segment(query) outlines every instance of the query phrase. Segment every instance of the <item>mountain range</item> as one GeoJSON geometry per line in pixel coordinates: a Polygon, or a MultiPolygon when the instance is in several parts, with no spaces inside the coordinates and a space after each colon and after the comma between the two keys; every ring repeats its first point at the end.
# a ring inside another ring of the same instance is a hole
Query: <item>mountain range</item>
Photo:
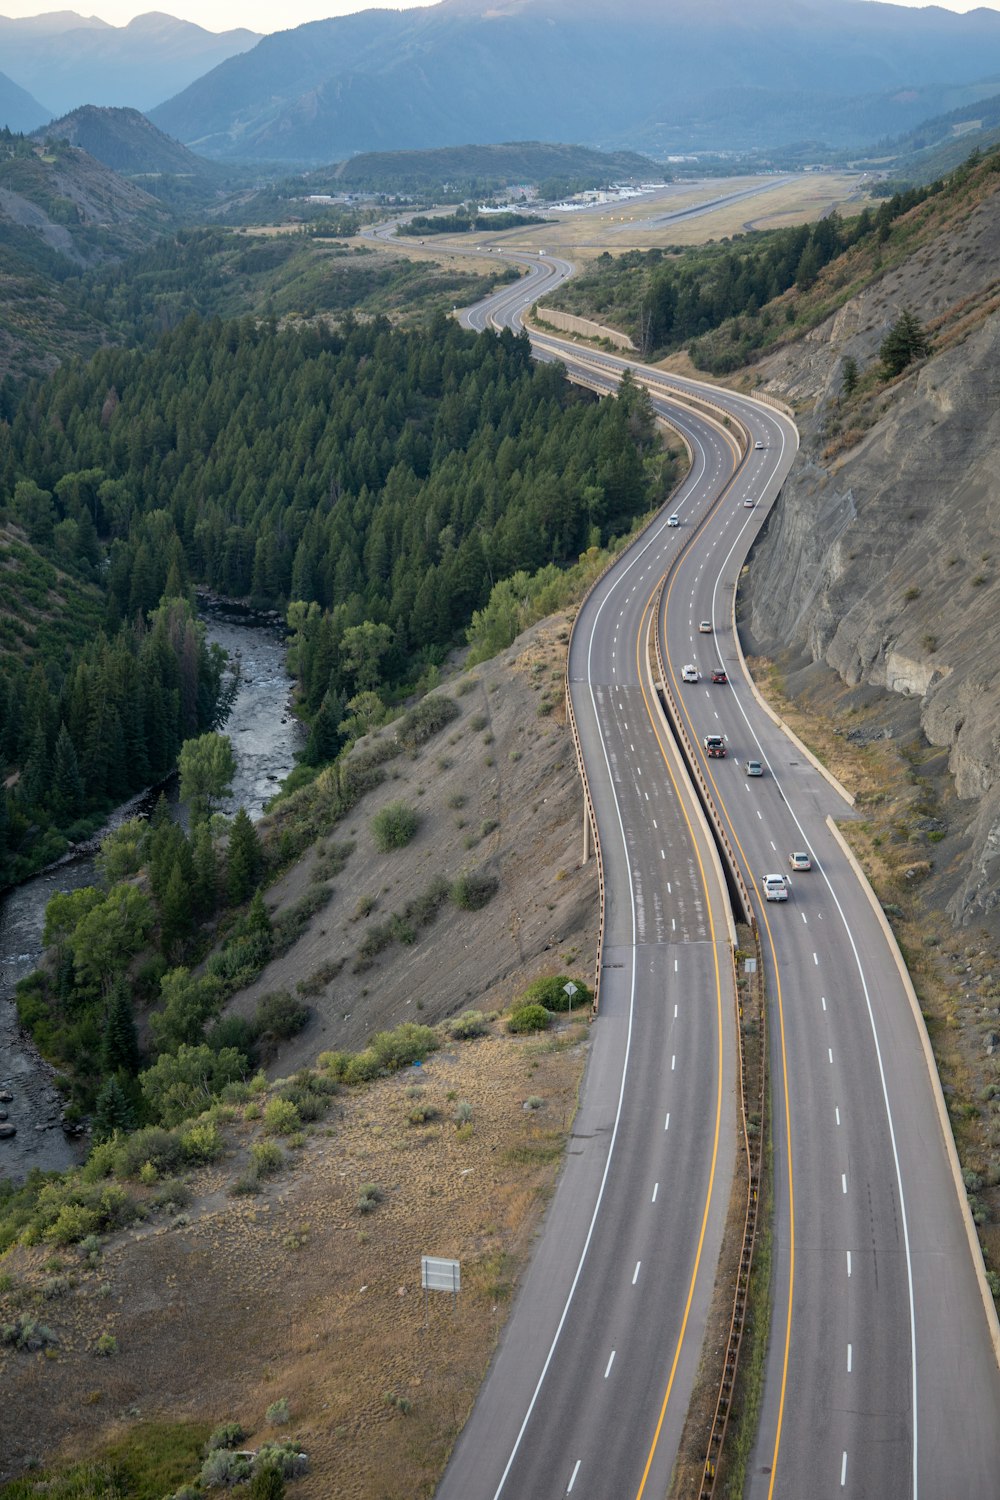
{"type": "MultiPolygon", "coordinates": [[[[260,35],[242,28],[218,34],[162,13],[152,12],[137,17],[123,27],[114,27],[97,18],[66,11],[16,19],[0,16],[0,56],[5,74],[36,99],[44,101],[46,115],[63,114],[82,104],[131,106],[145,111],[180,91],[230,56],[254,46],[260,35]]],[[[34,118],[28,128],[43,122],[34,118]]],[[[0,93],[0,107],[6,102],[0,93]]]]}
{"type": "Polygon", "coordinates": [[[38,137],[65,140],[123,176],[167,173],[198,177],[223,170],[200,159],[185,147],[159,130],[140,112],[134,109],[91,106],[86,105],[54,121],[36,133],[38,137]]]}
{"type": "Polygon", "coordinates": [[[231,57],[152,112],[155,124],[202,153],[220,157],[325,163],[360,151],[434,147],[477,141],[552,139],[659,154],[696,149],[766,148],[807,140],[845,148],[909,130],[921,120],[996,93],[1000,67],[1000,13],[983,9],[964,14],[852,0],[763,0],[749,8],[739,0],[620,0],[611,13],[604,0],[443,0],[435,5],[403,12],[369,10],[268,35],[249,51],[231,57]]]}
{"type": "Polygon", "coordinates": [[[10,79],[6,74],[0,72],[0,125],[16,132],[24,132],[33,130],[50,118],[51,112],[28,92],[10,79]]]}

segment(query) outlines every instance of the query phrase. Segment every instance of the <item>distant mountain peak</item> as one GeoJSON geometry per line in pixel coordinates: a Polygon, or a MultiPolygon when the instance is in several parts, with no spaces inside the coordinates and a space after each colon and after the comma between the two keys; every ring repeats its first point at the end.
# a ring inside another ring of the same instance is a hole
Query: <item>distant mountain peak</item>
{"type": "Polygon", "coordinates": [[[160,11],[145,12],[122,26],[112,26],[97,17],[85,17],[73,11],[60,11],[27,18],[12,19],[0,15],[0,55],[5,73],[36,97],[45,99],[57,113],[66,113],[86,102],[112,106],[128,106],[145,110],[178,92],[228,58],[251,47],[261,38],[245,28],[218,33],[160,11]]]}

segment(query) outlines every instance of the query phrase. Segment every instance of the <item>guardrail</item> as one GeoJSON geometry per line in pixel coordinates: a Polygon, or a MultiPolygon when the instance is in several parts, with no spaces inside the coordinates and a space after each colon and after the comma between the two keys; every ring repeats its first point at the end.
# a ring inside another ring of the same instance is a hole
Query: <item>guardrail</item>
{"type": "Polygon", "coordinates": [[[664,590],[673,569],[668,570],[657,590],[652,618],[656,668],[669,721],[731,877],[731,882],[742,906],[744,923],[751,929],[756,964],[749,992],[756,1015],[758,1043],[756,1109],[759,1128],[752,1130],[750,1118],[751,1104],[747,1097],[747,1059],[746,1008],[740,997],[739,977],[734,952],[734,991],[737,997],[737,1018],[740,1100],[747,1174],[747,1199],[742,1240],[730,1324],[716,1408],[706,1450],[699,1500],[712,1500],[731,1411],[748,1302],[759,1215],[767,1070],[766,1029],[763,959],[758,926],[746,882],[706,780],[671,687],[664,663],[658,625],[664,590]]]}
{"type": "MultiPolygon", "coordinates": [[[[698,757],[685,725],[668,679],[663,658],[658,626],[654,624],[654,643],[657,673],[674,735],[681,749],[691,777],[729,870],[733,886],[738,893],[742,910],[741,920],[755,929],[756,924],[751,898],[734,851],[700,765],[698,757]]],[[[656,593],[653,621],[658,622],[664,588],[670,576],[669,571],[661,581],[656,593]]]]}
{"type": "MultiPolygon", "coordinates": [[[[568,666],[576,622],[575,620],[567,648],[567,666],[565,676],[565,690],[567,714],[577,758],[578,768],[583,787],[586,813],[590,821],[598,869],[599,899],[600,908],[591,1017],[598,1015],[599,1004],[606,908],[603,858],[596,816],[588,779],[571,697],[568,666]]],[[[606,567],[588,590],[583,603],[607,571],[606,567]]]]}
{"type": "MultiPolygon", "coordinates": [[[[740,999],[739,974],[735,973],[738,1013],[740,1095],[747,1180],[747,1195],[742,1242],[726,1351],[716,1408],[707,1444],[699,1500],[713,1500],[733,1401],[743,1334],[745,1328],[761,1198],[764,1141],[767,1136],[766,1108],[767,1034],[762,952],[757,925],[752,930],[756,967],[746,990],[752,1013],[748,1018],[746,1001],[740,999]],[[748,1032],[756,1037],[758,1052],[756,1060],[757,1086],[755,1098],[757,1124],[752,1129],[747,1094],[748,1052],[748,1032]]],[[[739,959],[734,953],[734,970],[739,959]]]]}

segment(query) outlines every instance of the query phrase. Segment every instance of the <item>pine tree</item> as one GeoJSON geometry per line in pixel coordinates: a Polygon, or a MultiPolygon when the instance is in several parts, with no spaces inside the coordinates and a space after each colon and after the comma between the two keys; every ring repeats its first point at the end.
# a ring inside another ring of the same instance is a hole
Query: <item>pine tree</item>
{"type": "Polygon", "coordinates": [[[880,346],[879,353],[887,378],[898,376],[913,360],[926,357],[930,351],[930,340],[923,327],[910,309],[904,309],[880,346]]]}
{"type": "Polygon", "coordinates": [[[29,807],[38,805],[43,802],[49,783],[49,757],[44,724],[37,722],[31,736],[30,747],[19,789],[25,803],[29,807]]]}
{"type": "Polygon", "coordinates": [[[251,1500],[283,1500],[285,1493],[285,1483],[281,1470],[274,1461],[268,1461],[256,1467],[251,1480],[249,1494],[251,1500]]]}
{"type": "Polygon", "coordinates": [[[195,913],[202,918],[211,916],[216,909],[218,890],[218,865],[210,825],[204,822],[196,830],[193,837],[193,900],[195,913]]]}
{"type": "Polygon", "coordinates": [[[109,1074],[123,1072],[133,1077],[137,1074],[139,1067],[139,1050],[127,980],[122,976],[114,984],[109,995],[102,1044],[102,1060],[104,1071],[109,1074]]]}
{"type": "Polygon", "coordinates": [[[116,1076],[112,1074],[104,1083],[97,1097],[93,1119],[93,1137],[99,1142],[110,1138],[118,1132],[127,1133],[135,1128],[135,1116],[124,1089],[116,1076]]]}
{"type": "Polygon", "coordinates": [[[52,806],[58,818],[74,819],[81,811],[84,799],[84,790],[75,749],[66,726],[62,722],[57,739],[53,758],[52,781],[52,806]]]}
{"type": "Polygon", "coordinates": [[[185,875],[183,862],[179,859],[174,864],[163,894],[160,913],[161,949],[169,959],[191,933],[193,897],[190,879],[185,875]]]}
{"type": "Polygon", "coordinates": [[[261,891],[258,886],[250,903],[244,923],[244,931],[249,935],[258,934],[262,936],[271,937],[273,933],[273,926],[261,891]]]}
{"type": "Polygon", "coordinates": [[[230,827],[227,863],[227,884],[230,900],[236,905],[246,900],[257,884],[262,864],[262,853],[257,833],[245,809],[241,807],[237,812],[230,827]]]}
{"type": "Polygon", "coordinates": [[[843,362],[842,373],[842,394],[845,398],[849,398],[857,388],[859,377],[859,371],[856,359],[852,356],[847,356],[843,362]]]}

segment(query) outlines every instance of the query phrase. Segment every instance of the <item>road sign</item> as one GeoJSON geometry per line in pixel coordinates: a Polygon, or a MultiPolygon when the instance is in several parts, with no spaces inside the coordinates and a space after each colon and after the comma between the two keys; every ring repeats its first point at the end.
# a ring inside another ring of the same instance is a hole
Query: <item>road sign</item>
{"type": "Polygon", "coordinates": [[[460,1288],[460,1261],[428,1256],[421,1256],[421,1283],[424,1290],[437,1290],[456,1293],[460,1288]]]}
{"type": "Polygon", "coordinates": [[[567,1012],[571,1009],[573,997],[577,992],[577,986],[570,980],[563,988],[567,996],[567,1012]]]}

